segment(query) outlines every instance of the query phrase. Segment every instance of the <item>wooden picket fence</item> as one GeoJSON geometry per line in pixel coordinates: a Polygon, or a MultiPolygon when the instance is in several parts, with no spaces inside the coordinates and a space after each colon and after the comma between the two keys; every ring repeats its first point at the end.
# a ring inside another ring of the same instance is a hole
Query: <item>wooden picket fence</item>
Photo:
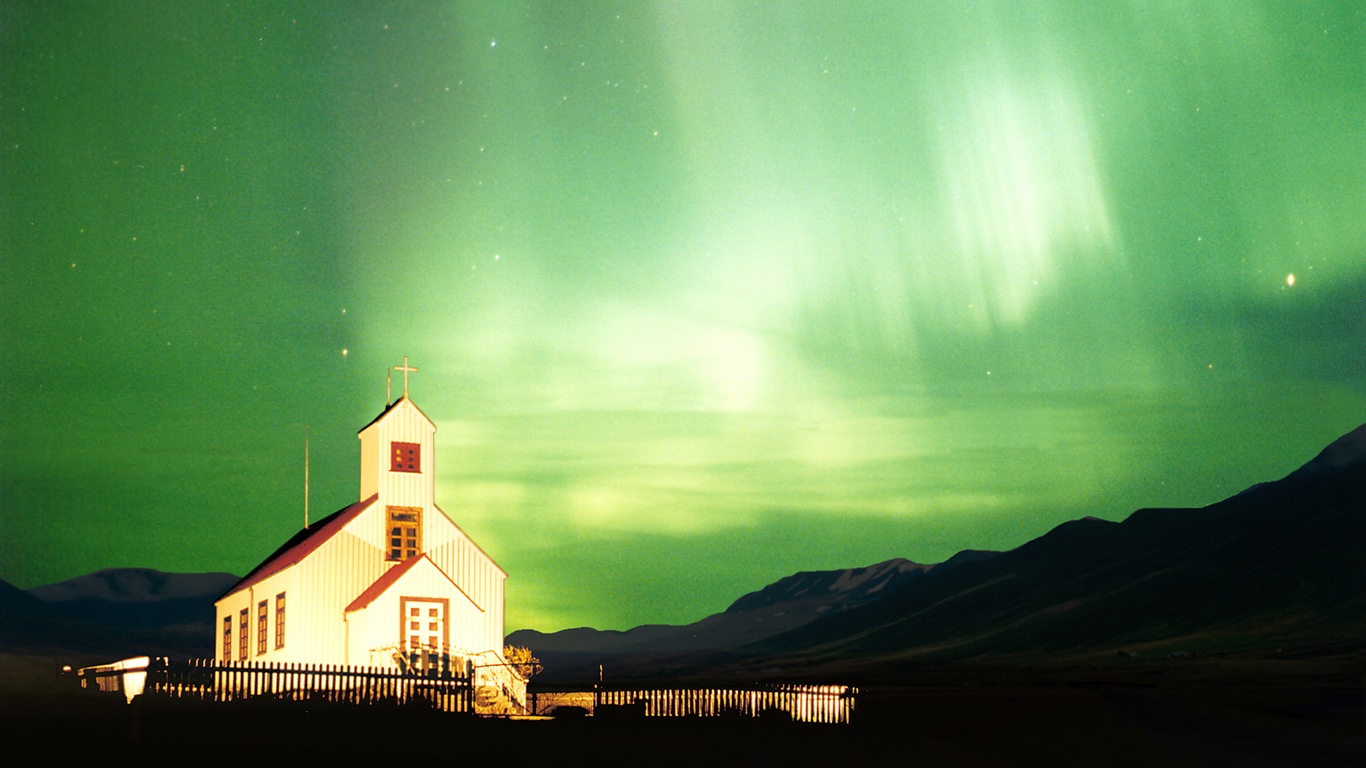
{"type": "Polygon", "coordinates": [[[254,698],[358,704],[401,704],[420,703],[445,712],[474,713],[474,690],[468,670],[448,667],[416,671],[391,668],[201,659],[174,660],[153,656],[144,665],[110,665],[81,669],[79,674],[83,687],[134,694],[130,686],[139,684],[140,692],[172,698],[219,701],[230,701],[254,698]]]}
{"type": "Polygon", "coordinates": [[[801,722],[847,724],[852,722],[858,690],[849,686],[837,685],[757,684],[740,688],[680,687],[635,688],[601,687],[594,691],[593,708],[595,715],[615,713],[652,717],[762,717],[779,716],[801,722]]]}
{"type": "MultiPolygon", "coordinates": [[[[79,670],[82,687],[122,692],[130,699],[145,693],[168,698],[224,702],[254,699],[340,703],[366,705],[419,703],[444,712],[476,713],[475,672],[488,673],[471,665],[440,665],[402,668],[198,659],[174,660],[163,657],[141,657],[79,670]]],[[[531,693],[524,708],[515,696],[516,708],[532,714],[553,715],[555,707],[570,704],[599,716],[686,717],[781,717],[799,722],[845,724],[853,720],[858,689],[842,685],[763,684],[727,688],[679,686],[636,687],[599,684],[593,691],[531,693]]]]}

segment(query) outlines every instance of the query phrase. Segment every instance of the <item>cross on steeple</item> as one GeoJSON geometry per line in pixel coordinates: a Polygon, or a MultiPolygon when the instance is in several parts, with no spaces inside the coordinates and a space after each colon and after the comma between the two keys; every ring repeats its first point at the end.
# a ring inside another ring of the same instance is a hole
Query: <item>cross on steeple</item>
{"type": "Polygon", "coordinates": [[[408,356],[404,356],[404,361],[403,366],[395,366],[394,371],[402,371],[404,376],[404,397],[408,397],[408,374],[418,372],[418,368],[409,366],[409,360],[408,356]]]}
{"type": "Polygon", "coordinates": [[[386,403],[392,403],[391,385],[392,379],[392,371],[399,371],[403,372],[404,378],[404,397],[408,397],[408,374],[418,372],[419,369],[410,366],[408,356],[404,356],[404,362],[402,366],[394,366],[386,377],[386,403]]]}

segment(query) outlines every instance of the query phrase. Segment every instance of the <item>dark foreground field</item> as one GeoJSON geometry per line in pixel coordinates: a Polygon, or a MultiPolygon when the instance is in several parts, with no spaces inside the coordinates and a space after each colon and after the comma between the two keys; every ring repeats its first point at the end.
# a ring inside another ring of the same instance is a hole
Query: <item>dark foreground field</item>
{"type": "Polygon", "coordinates": [[[193,704],[149,699],[135,702],[10,677],[0,695],[4,755],[28,765],[218,765],[303,764],[465,766],[728,766],[894,764],[970,765],[1355,766],[1366,764],[1366,714],[1360,673],[1348,668],[1293,664],[1230,668],[1193,661],[1182,667],[1158,666],[1060,672],[1016,669],[938,669],[919,682],[864,690],[854,725],[821,726],[771,720],[582,718],[539,721],[480,720],[411,708],[354,708],[288,704],[193,704]]]}

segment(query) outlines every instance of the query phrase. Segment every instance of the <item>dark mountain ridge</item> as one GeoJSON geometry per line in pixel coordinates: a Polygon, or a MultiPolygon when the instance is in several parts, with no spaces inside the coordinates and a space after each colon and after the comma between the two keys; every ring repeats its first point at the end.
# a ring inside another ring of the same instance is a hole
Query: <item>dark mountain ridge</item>
{"type": "Polygon", "coordinates": [[[114,568],[102,570],[64,581],[32,588],[27,592],[45,603],[59,603],[75,601],[99,601],[115,603],[137,603],[160,602],[189,598],[198,599],[217,590],[221,592],[225,583],[237,578],[231,574],[215,572],[203,573],[169,573],[147,568],[114,568]]]}
{"type": "Polygon", "coordinates": [[[144,568],[108,569],[25,591],[4,583],[0,591],[0,651],[65,655],[82,659],[105,660],[131,655],[210,656],[213,651],[214,625],[213,600],[239,577],[225,573],[170,573],[144,568]]]}
{"type": "Polygon", "coordinates": [[[623,631],[576,628],[548,634],[526,629],[508,635],[507,643],[532,647],[549,663],[562,669],[582,662],[591,668],[602,653],[617,654],[718,651],[736,648],[801,626],[827,614],[836,613],[883,598],[936,566],[895,559],[860,568],[826,571],[804,571],[778,580],[758,591],[741,596],[724,611],[688,625],[646,625],[623,631]]]}
{"type": "Polygon", "coordinates": [[[762,655],[879,663],[898,661],[940,661],[1046,653],[1114,653],[1120,650],[1202,648],[1210,652],[1249,652],[1286,655],[1361,654],[1366,648],[1366,485],[1365,424],[1326,448],[1318,457],[1281,480],[1259,485],[1228,499],[1200,509],[1142,509],[1119,524],[1092,519],[1067,522],[1013,550],[914,582],[885,600],[815,622],[745,649],[762,655]]]}
{"type": "MultiPolygon", "coordinates": [[[[1140,509],[1119,523],[1089,517],[1064,523],[1041,536],[1005,553],[962,553],[937,566],[921,566],[893,590],[816,615],[783,632],[726,647],[652,645],[647,633],[628,646],[595,643],[592,630],[575,630],[572,653],[553,636],[522,635],[520,639],[570,677],[606,662],[621,676],[678,674],[769,675],[778,670],[855,675],[922,663],[1181,653],[1248,654],[1271,657],[1366,655],[1366,425],[1362,425],[1328,446],[1319,455],[1281,480],[1260,484],[1221,502],[1197,509],[1140,509]]],[[[737,600],[731,608],[780,607],[810,586],[839,581],[841,571],[816,576],[799,573],[737,600]]],[[[674,635],[727,616],[731,610],[688,627],[672,628],[674,635]]]]}

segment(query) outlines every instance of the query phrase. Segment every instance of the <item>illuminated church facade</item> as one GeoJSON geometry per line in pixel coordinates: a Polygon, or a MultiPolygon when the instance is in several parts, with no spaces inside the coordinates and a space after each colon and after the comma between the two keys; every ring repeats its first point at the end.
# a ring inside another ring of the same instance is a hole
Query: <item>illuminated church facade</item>
{"type": "Polygon", "coordinates": [[[407,373],[414,370],[404,360],[404,394],[359,431],[361,454],[359,501],[305,527],[252,570],[215,603],[218,632],[215,655],[218,661],[284,662],[357,666],[463,670],[467,667],[507,670],[503,649],[505,572],[434,503],[435,425],[407,395],[407,373]]]}

